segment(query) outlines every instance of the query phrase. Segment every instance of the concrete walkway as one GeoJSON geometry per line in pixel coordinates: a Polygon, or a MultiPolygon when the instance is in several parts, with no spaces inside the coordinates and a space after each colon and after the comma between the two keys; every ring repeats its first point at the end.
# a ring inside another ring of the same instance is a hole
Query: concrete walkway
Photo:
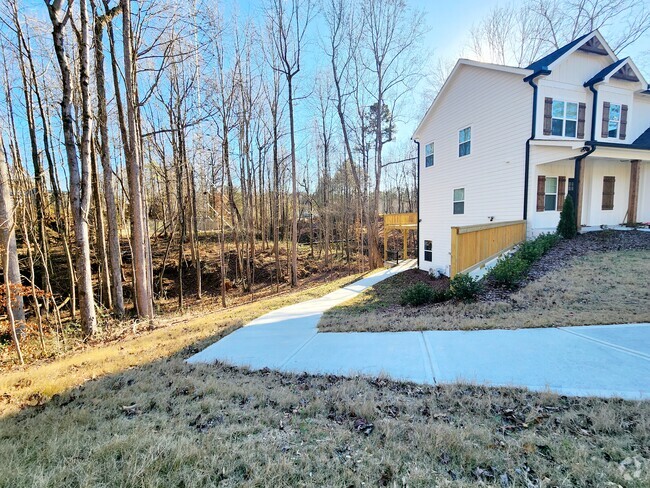
{"type": "Polygon", "coordinates": [[[322,297],[279,309],[262,316],[188,359],[188,363],[213,363],[217,361],[257,369],[267,368],[296,373],[379,376],[425,384],[463,382],[502,386],[520,386],[539,391],[550,390],[564,395],[619,397],[630,399],[650,399],[650,324],[637,324],[512,330],[336,333],[318,333],[317,326],[323,311],[348,300],[380,281],[415,265],[414,261],[406,261],[396,267],[381,271],[322,297]]]}

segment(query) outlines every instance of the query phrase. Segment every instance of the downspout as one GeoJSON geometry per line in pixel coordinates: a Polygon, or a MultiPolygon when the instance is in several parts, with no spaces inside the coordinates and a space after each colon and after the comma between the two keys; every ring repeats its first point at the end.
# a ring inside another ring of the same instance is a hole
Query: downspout
{"type": "Polygon", "coordinates": [[[529,180],[530,166],[530,145],[531,141],[535,140],[536,133],[538,90],[538,86],[535,82],[536,78],[543,75],[548,75],[552,72],[546,68],[542,68],[542,69],[533,73],[525,78],[524,79],[533,89],[533,104],[531,130],[531,137],[526,141],[525,160],[524,191],[523,214],[523,220],[527,220],[528,208],[529,180]]]}
{"type": "Polygon", "coordinates": [[[420,140],[412,139],[417,146],[417,185],[417,228],[416,235],[417,243],[416,241],[417,257],[416,259],[418,270],[420,266],[420,185],[420,140]]]}
{"type": "MultiPolygon", "coordinates": [[[[590,130],[590,141],[585,142],[585,145],[583,149],[584,153],[575,158],[574,169],[574,188],[572,196],[576,210],[581,209],[581,202],[578,201],[579,194],[579,189],[583,183],[580,178],[582,162],[588,156],[593,153],[596,149],[595,141],[596,119],[598,99],[598,91],[594,88],[595,83],[590,83],[588,82],[583,85],[589,88],[593,95],[592,102],[591,127],[590,130]]],[[[576,216],[576,225],[579,231],[581,224],[582,212],[578,212],[581,214],[576,216]]]]}

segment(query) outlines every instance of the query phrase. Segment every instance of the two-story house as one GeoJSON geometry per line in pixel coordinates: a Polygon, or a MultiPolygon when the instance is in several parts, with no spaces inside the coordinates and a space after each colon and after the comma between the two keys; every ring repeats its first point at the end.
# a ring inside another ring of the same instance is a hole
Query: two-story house
{"type": "Polygon", "coordinates": [[[642,74],[630,58],[619,59],[597,30],[577,39],[525,68],[518,68],[460,59],[416,130],[413,137],[419,148],[419,267],[424,270],[440,269],[450,274],[450,227],[509,221],[526,220],[528,236],[555,230],[566,195],[572,195],[580,228],[650,221],[650,89],[642,74]]]}

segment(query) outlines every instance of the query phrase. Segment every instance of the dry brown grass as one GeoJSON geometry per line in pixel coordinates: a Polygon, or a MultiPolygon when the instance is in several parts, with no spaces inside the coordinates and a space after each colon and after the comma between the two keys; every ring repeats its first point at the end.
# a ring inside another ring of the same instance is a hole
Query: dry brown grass
{"type": "Polygon", "coordinates": [[[358,279],[361,275],[357,274],[334,280],[324,285],[317,286],[259,301],[242,306],[192,317],[189,313],[184,316],[159,321],[155,330],[142,332],[110,343],[87,346],[85,350],[78,350],[59,358],[23,367],[18,367],[0,376],[0,414],[6,414],[28,404],[38,404],[57,394],[92,379],[118,372],[173,355],[190,346],[196,352],[251,320],[273,309],[313,298],[318,297],[358,279]]]}
{"type": "Polygon", "coordinates": [[[285,375],[266,371],[254,372],[217,365],[188,365],[182,360],[244,322],[272,308],[321,295],[345,283],[350,277],[313,289],[166,326],[140,336],[0,376],[0,391],[6,392],[0,426],[0,487],[225,486],[474,486],[479,482],[489,486],[614,486],[641,487],[650,484],[650,402],[568,398],[546,393],[531,393],[523,390],[474,387],[465,385],[433,387],[366,379],[285,375]],[[375,427],[366,435],[354,427],[370,423],[375,427]]]}
{"type": "Polygon", "coordinates": [[[641,487],[650,484],[650,403],[615,400],[577,399],[521,391],[464,386],[424,387],[378,380],[283,375],[269,372],[252,373],[220,366],[191,366],[182,362],[183,353],[88,382],[56,397],[46,404],[0,419],[0,486],[13,488],[55,486],[191,486],[475,486],[480,480],[489,486],[611,486],[641,487]],[[354,429],[360,419],[375,426],[368,435],[354,429]]]}
{"type": "Polygon", "coordinates": [[[329,332],[354,331],[447,330],[470,330],[475,329],[548,327],[552,326],[650,322],[650,291],[647,286],[650,273],[650,253],[646,251],[620,251],[589,254],[574,260],[564,268],[553,271],[514,293],[508,300],[467,303],[452,302],[415,308],[399,306],[399,296],[403,287],[397,276],[379,284],[350,301],[325,313],[319,325],[321,331],[329,332]]]}

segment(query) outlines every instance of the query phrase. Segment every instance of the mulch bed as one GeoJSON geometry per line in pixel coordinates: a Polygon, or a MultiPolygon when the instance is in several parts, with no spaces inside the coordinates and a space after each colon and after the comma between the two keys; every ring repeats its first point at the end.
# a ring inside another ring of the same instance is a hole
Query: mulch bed
{"type": "MultiPolygon", "coordinates": [[[[520,283],[519,288],[526,286],[530,282],[535,281],[550,272],[564,267],[573,259],[591,253],[637,250],[650,250],[650,232],[645,232],[632,230],[628,231],[603,230],[581,234],[572,239],[562,239],[538,261],[532,265],[524,280],[520,283]]],[[[491,301],[508,300],[515,290],[507,290],[494,285],[488,277],[484,283],[483,289],[478,299],[482,301],[491,301]]]]}

